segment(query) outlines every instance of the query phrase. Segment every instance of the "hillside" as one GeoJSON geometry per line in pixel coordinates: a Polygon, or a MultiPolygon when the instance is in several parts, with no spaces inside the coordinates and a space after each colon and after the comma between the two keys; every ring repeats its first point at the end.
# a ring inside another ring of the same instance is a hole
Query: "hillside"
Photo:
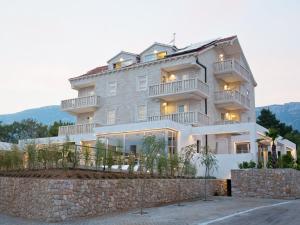
{"type": "Polygon", "coordinates": [[[24,119],[32,118],[40,122],[48,125],[53,123],[55,121],[61,120],[67,122],[74,122],[75,118],[67,113],[60,110],[60,106],[56,105],[51,105],[53,106],[49,106],[38,108],[34,108],[11,114],[0,115],[0,120],[3,123],[7,124],[12,123],[15,121],[20,121],[24,119]]]}
{"type": "Polygon", "coordinates": [[[281,105],[271,105],[267,106],[259,107],[256,108],[256,115],[258,116],[261,109],[264,108],[269,108],[276,116],[280,121],[285,123],[289,125],[292,125],[294,129],[296,129],[300,131],[300,102],[290,102],[292,103],[288,103],[281,105]]]}

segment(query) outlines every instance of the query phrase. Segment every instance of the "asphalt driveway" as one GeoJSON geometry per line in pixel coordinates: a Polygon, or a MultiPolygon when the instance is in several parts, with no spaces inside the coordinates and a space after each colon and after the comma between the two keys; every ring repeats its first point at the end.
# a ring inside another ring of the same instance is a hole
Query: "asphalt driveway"
{"type": "MultiPolygon", "coordinates": [[[[147,214],[141,215],[135,210],[129,212],[109,215],[100,217],[76,219],[62,223],[54,223],[60,225],[135,225],[204,225],[208,224],[217,225],[223,225],[227,224],[236,225],[292,225],[300,225],[300,200],[284,200],[262,199],[256,199],[252,198],[242,199],[226,197],[216,197],[209,201],[203,201],[185,202],[182,206],[172,205],[146,209],[147,214]]],[[[8,215],[0,214],[0,225],[42,225],[55,224],[13,217],[8,215]]]]}

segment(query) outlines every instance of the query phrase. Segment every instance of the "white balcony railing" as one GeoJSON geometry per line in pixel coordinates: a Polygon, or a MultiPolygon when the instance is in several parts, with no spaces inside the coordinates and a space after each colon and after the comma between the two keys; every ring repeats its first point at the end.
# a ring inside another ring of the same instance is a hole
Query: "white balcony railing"
{"type": "Polygon", "coordinates": [[[248,108],[250,107],[250,99],[243,94],[242,95],[239,91],[233,90],[225,90],[223,91],[219,91],[215,92],[215,102],[218,103],[223,103],[234,102],[239,104],[248,108]]]}
{"type": "Polygon", "coordinates": [[[216,62],[214,64],[214,70],[215,74],[229,73],[234,72],[238,73],[239,75],[243,77],[243,79],[249,81],[251,76],[249,71],[241,65],[239,61],[235,59],[227,59],[227,60],[216,62]]]}
{"type": "Polygon", "coordinates": [[[209,120],[208,116],[202,113],[198,112],[184,112],[180,113],[175,113],[164,115],[152,116],[148,117],[148,121],[167,120],[171,120],[179,123],[197,125],[208,125],[209,121],[209,120]]]}
{"type": "Polygon", "coordinates": [[[94,128],[100,126],[100,124],[94,123],[89,123],[85,124],[80,124],[64,126],[60,126],[59,129],[58,136],[74,135],[81,134],[86,134],[93,133],[94,128]]]}
{"type": "Polygon", "coordinates": [[[69,110],[73,110],[88,107],[98,107],[100,104],[100,97],[98,96],[84,96],[86,97],[81,97],[72,99],[64,100],[61,102],[61,106],[62,110],[68,111],[69,110]]]}
{"type": "Polygon", "coordinates": [[[221,120],[217,121],[213,124],[218,125],[224,125],[233,124],[237,124],[242,123],[240,121],[232,120],[221,120]]]}
{"type": "Polygon", "coordinates": [[[193,78],[193,79],[180,80],[178,81],[163,83],[158,84],[149,86],[149,97],[153,97],[157,96],[175,94],[193,91],[199,91],[208,96],[209,93],[209,89],[208,85],[197,78],[193,78]]]}

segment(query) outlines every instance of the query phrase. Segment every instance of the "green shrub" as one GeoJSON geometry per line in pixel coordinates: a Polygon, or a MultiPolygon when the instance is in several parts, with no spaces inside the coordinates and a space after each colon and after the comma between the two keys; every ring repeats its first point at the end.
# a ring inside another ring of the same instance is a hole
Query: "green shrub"
{"type": "Polygon", "coordinates": [[[286,154],[284,155],[279,158],[279,167],[282,168],[294,168],[295,166],[295,161],[292,155],[290,154],[286,154]]]}
{"type": "Polygon", "coordinates": [[[249,162],[245,161],[244,161],[237,166],[241,169],[245,169],[254,168],[256,167],[256,163],[254,161],[250,160],[249,162]]]}

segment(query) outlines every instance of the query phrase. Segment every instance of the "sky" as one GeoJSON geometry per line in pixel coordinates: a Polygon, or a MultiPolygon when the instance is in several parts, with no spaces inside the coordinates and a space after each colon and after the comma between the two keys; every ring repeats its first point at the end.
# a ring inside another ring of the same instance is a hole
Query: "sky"
{"type": "Polygon", "coordinates": [[[114,0],[109,1],[93,0],[0,0],[0,114],[12,113],[30,108],[61,104],[60,100],[76,97],[76,92],[70,88],[69,78],[83,74],[89,70],[100,65],[105,65],[108,60],[122,50],[139,53],[154,42],[168,43],[172,38],[173,33],[176,32],[176,44],[179,48],[197,42],[217,37],[224,37],[237,34],[258,86],[256,88],[256,106],[300,101],[300,1],[296,0],[190,0],[114,0]]]}

